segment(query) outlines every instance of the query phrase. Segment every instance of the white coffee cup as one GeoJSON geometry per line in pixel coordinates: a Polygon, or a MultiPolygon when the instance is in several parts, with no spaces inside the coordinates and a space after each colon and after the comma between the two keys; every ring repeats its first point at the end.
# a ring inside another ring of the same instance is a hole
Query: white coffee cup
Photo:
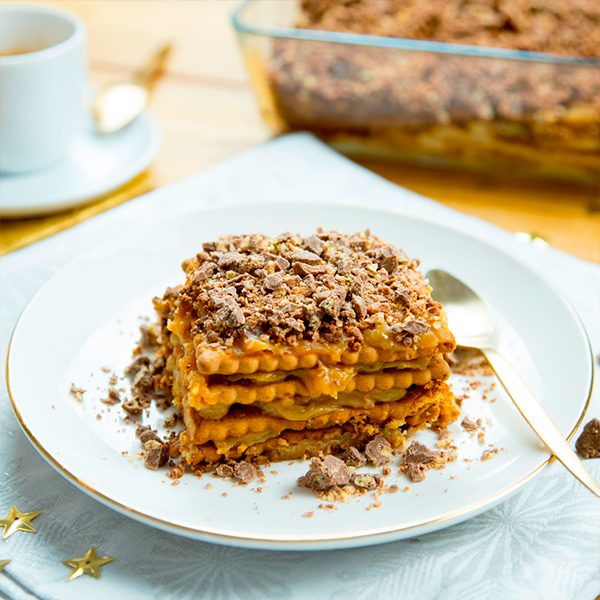
{"type": "Polygon", "coordinates": [[[0,9],[0,173],[21,173],[48,167],[64,158],[72,141],[83,126],[83,108],[86,73],[85,26],[81,21],[69,13],[53,8],[22,5],[2,5],[0,9]]]}

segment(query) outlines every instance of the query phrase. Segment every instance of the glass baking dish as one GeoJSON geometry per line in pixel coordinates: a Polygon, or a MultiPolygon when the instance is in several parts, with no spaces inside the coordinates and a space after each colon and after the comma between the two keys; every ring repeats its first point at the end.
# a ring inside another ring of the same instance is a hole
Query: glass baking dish
{"type": "Polygon", "coordinates": [[[234,12],[232,19],[264,120],[277,132],[309,130],[343,152],[355,156],[383,158],[433,166],[576,181],[598,186],[600,179],[600,60],[504,49],[299,28],[294,27],[300,8],[299,0],[247,0],[234,12]]]}

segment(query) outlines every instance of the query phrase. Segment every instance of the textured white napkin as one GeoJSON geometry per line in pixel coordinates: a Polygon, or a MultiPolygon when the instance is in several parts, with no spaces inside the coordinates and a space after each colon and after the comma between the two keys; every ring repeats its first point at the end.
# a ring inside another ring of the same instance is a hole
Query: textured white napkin
{"type": "MultiPolygon", "coordinates": [[[[13,560],[0,577],[0,598],[28,598],[110,600],[215,598],[248,600],[363,599],[515,600],[593,600],[600,591],[600,525],[598,501],[555,463],[507,502],[479,517],[440,532],[407,541],[354,550],[300,553],[243,550],[187,540],[128,520],[80,492],[47,465],[26,440],[11,412],[4,383],[0,395],[0,516],[14,503],[23,510],[43,510],[35,523],[38,534],[18,533],[0,543],[0,558],[13,560]],[[99,553],[117,556],[98,581],[85,576],[66,584],[67,571],[61,560],[82,555],[93,544],[99,553]]],[[[226,203],[265,201],[329,200],[362,203],[369,206],[395,204],[414,214],[442,216],[449,224],[486,240],[535,268],[570,298],[586,324],[596,354],[600,349],[600,268],[549,248],[539,249],[521,243],[508,233],[391,184],[338,155],[308,135],[282,137],[255,148],[212,169],[142,197],[51,238],[10,254],[0,261],[0,354],[4,355],[13,324],[30,298],[51,274],[90,245],[108,244],[119,232],[139,227],[146,221],[226,203]]],[[[597,382],[588,416],[600,415],[600,390],[597,382]]],[[[600,460],[586,462],[596,479],[600,479],[600,460]]]]}

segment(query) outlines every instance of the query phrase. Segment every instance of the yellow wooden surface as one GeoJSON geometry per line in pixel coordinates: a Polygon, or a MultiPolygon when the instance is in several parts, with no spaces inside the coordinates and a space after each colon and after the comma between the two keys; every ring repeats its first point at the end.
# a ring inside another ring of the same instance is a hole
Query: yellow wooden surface
{"type": "MultiPolygon", "coordinates": [[[[163,185],[214,164],[269,137],[270,133],[260,118],[228,17],[238,2],[230,0],[40,0],[38,3],[62,7],[79,15],[88,26],[91,81],[97,83],[124,77],[133,70],[162,42],[171,41],[176,45],[167,75],[156,91],[152,107],[164,130],[164,145],[151,171],[154,185],[163,185]]],[[[392,181],[438,200],[452,207],[493,222],[509,230],[536,232],[553,245],[574,255],[600,263],[600,219],[598,189],[547,183],[530,183],[435,171],[367,161],[362,163],[392,181]]]]}

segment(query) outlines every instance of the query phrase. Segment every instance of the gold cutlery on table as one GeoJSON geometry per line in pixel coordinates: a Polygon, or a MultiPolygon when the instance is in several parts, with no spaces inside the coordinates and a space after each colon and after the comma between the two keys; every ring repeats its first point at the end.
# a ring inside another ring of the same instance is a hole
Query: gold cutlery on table
{"type": "Polygon", "coordinates": [[[555,457],[582,483],[600,499],[600,488],[586,469],[578,456],[571,448],[537,399],[511,364],[498,350],[494,342],[495,320],[490,310],[483,300],[464,283],[443,270],[432,270],[427,273],[428,280],[433,289],[432,297],[443,305],[449,321],[450,329],[455,336],[458,346],[478,350],[483,354],[511,399],[532,429],[555,457]]]}
{"type": "Polygon", "coordinates": [[[102,86],[94,96],[92,103],[92,113],[97,130],[101,133],[113,133],[123,128],[134,120],[144,111],[148,104],[153,90],[164,72],[172,51],[172,44],[165,44],[151,58],[146,65],[129,80],[113,82],[102,86]]]}

